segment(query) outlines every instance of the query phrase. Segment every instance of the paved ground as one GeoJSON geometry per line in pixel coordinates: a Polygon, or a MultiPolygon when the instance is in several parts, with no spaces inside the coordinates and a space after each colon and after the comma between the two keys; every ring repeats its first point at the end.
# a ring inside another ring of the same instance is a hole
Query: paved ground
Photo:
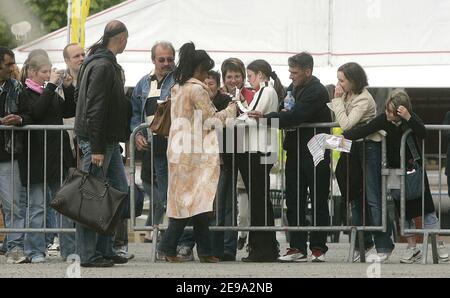
{"type": "MultiPolygon", "coordinates": [[[[126,265],[117,265],[111,268],[80,268],[63,262],[57,257],[48,257],[46,263],[40,264],[24,264],[14,265],[6,264],[5,256],[0,256],[0,278],[18,277],[64,277],[68,271],[85,278],[100,277],[118,277],[151,278],[165,277],[172,278],[184,277],[194,278],[243,278],[247,277],[264,278],[268,277],[272,278],[305,277],[311,278],[318,277],[367,277],[369,272],[371,276],[390,277],[448,277],[450,272],[450,263],[432,265],[412,264],[413,265],[399,264],[399,258],[406,244],[398,244],[388,264],[377,265],[366,263],[346,263],[348,248],[348,243],[335,243],[329,244],[330,249],[327,255],[327,263],[244,263],[240,261],[232,262],[224,262],[216,264],[203,264],[198,261],[179,264],[173,264],[162,262],[150,263],[151,244],[135,243],[130,245],[130,251],[137,256],[126,265]]],[[[246,255],[243,251],[239,251],[238,259],[246,255]]],[[[286,246],[286,242],[280,242],[283,250],[286,246]]]]}

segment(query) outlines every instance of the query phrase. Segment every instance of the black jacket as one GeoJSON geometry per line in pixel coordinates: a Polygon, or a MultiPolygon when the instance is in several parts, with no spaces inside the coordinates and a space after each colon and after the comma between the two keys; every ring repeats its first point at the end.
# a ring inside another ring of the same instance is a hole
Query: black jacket
{"type": "MultiPolygon", "coordinates": [[[[426,129],[421,119],[416,114],[411,113],[410,121],[402,120],[402,125],[398,126],[387,120],[386,114],[384,113],[379,115],[366,125],[344,132],[344,137],[351,140],[357,140],[369,135],[377,131],[382,130],[386,131],[386,150],[387,164],[389,168],[400,168],[400,155],[401,139],[404,132],[411,127],[416,147],[420,156],[420,148],[416,142],[415,137],[422,139],[426,138],[426,129]]],[[[422,212],[422,198],[415,200],[406,201],[406,217],[410,219],[416,217],[421,216],[422,212]]],[[[425,174],[425,214],[435,211],[433,202],[426,173],[425,174]]],[[[406,148],[406,157],[407,166],[408,168],[412,161],[412,155],[407,145],[406,148]]],[[[423,163],[420,159],[419,164],[423,163]]],[[[398,205],[397,201],[394,202],[398,205]]]]}
{"type": "MultiPolygon", "coordinates": [[[[27,104],[30,111],[31,119],[32,123],[26,124],[41,125],[63,125],[63,118],[72,118],[75,114],[74,91],[74,87],[63,88],[65,100],[60,97],[55,91],[56,85],[49,83],[44,90],[42,96],[29,88],[24,89],[20,96],[22,101],[27,104]]],[[[45,143],[47,152],[46,156],[47,160],[46,175],[48,182],[61,182],[61,131],[49,131],[45,142],[45,131],[31,131],[29,147],[30,156],[29,160],[30,164],[30,184],[44,183],[44,161],[45,143]]],[[[64,130],[63,135],[63,170],[75,165],[73,155],[70,146],[68,133],[64,130]]],[[[19,159],[19,163],[21,180],[23,185],[27,184],[28,143],[25,137],[25,148],[24,152],[19,159]]]]}
{"type": "Polygon", "coordinates": [[[126,97],[124,93],[124,83],[122,77],[122,70],[115,57],[108,49],[99,49],[95,54],[88,57],[84,62],[80,71],[78,78],[79,85],[76,93],[77,105],[75,123],[75,133],[78,137],[89,141],[93,154],[103,154],[106,150],[106,144],[121,142],[125,142],[129,139],[130,133],[129,125],[131,117],[131,102],[126,97]]]}
{"type": "MultiPolygon", "coordinates": [[[[286,128],[296,126],[305,123],[316,123],[331,122],[331,114],[330,109],[326,105],[329,101],[329,96],[327,90],[320,82],[320,80],[313,76],[309,82],[305,86],[294,88],[293,92],[296,102],[292,109],[288,111],[273,112],[264,116],[267,118],[279,118],[279,124],[280,128],[286,128]]],[[[314,128],[303,128],[299,130],[300,134],[299,139],[301,152],[309,152],[307,145],[309,141],[315,134],[324,133],[329,133],[330,129],[328,128],[318,128],[315,132],[314,128]]],[[[288,131],[284,143],[284,149],[288,151],[295,152],[298,150],[297,145],[297,131],[288,131]]]]}

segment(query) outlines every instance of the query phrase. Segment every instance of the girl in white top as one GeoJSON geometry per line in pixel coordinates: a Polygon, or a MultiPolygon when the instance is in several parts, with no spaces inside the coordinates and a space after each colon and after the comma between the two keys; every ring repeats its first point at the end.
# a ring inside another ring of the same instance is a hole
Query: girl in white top
{"type": "MultiPolygon", "coordinates": [[[[244,109],[244,114],[241,118],[249,128],[244,135],[244,150],[239,151],[236,155],[236,166],[241,173],[249,198],[251,226],[274,226],[274,220],[273,208],[269,198],[270,181],[269,174],[274,162],[276,161],[277,135],[276,128],[271,128],[262,122],[258,123],[255,119],[250,119],[246,117],[245,112],[249,110],[256,110],[265,114],[277,111],[278,108],[279,98],[283,98],[284,90],[279,80],[269,64],[263,60],[256,60],[247,65],[247,78],[252,87],[257,91],[249,107],[244,109]],[[274,85],[269,81],[271,77],[275,81],[274,85]]],[[[249,256],[241,260],[247,262],[259,262],[276,261],[278,257],[278,247],[275,235],[275,232],[254,232],[252,230],[249,234],[249,256]]],[[[238,132],[238,136],[243,135],[238,132]]]]}

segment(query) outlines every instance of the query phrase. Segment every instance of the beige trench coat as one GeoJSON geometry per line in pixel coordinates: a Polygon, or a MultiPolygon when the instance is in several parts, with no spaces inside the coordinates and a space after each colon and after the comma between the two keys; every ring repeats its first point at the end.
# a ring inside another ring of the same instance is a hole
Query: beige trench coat
{"type": "Polygon", "coordinates": [[[187,218],[199,214],[212,211],[220,173],[219,145],[216,130],[209,124],[224,125],[226,118],[235,118],[236,110],[235,104],[218,113],[210,99],[210,92],[208,87],[198,80],[191,78],[183,86],[175,85],[171,92],[171,126],[168,141],[168,147],[167,151],[169,175],[168,180],[167,215],[171,218],[187,218]]]}

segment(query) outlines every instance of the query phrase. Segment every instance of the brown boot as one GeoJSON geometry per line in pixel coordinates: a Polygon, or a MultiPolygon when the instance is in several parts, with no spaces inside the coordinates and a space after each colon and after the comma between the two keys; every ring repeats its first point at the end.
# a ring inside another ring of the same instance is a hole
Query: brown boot
{"type": "Polygon", "coordinates": [[[166,262],[175,263],[180,263],[182,262],[181,259],[176,256],[165,256],[165,258],[166,262]]]}
{"type": "Polygon", "coordinates": [[[199,257],[200,262],[203,263],[217,263],[219,262],[219,258],[218,258],[214,256],[208,256],[206,257],[199,257]]]}

